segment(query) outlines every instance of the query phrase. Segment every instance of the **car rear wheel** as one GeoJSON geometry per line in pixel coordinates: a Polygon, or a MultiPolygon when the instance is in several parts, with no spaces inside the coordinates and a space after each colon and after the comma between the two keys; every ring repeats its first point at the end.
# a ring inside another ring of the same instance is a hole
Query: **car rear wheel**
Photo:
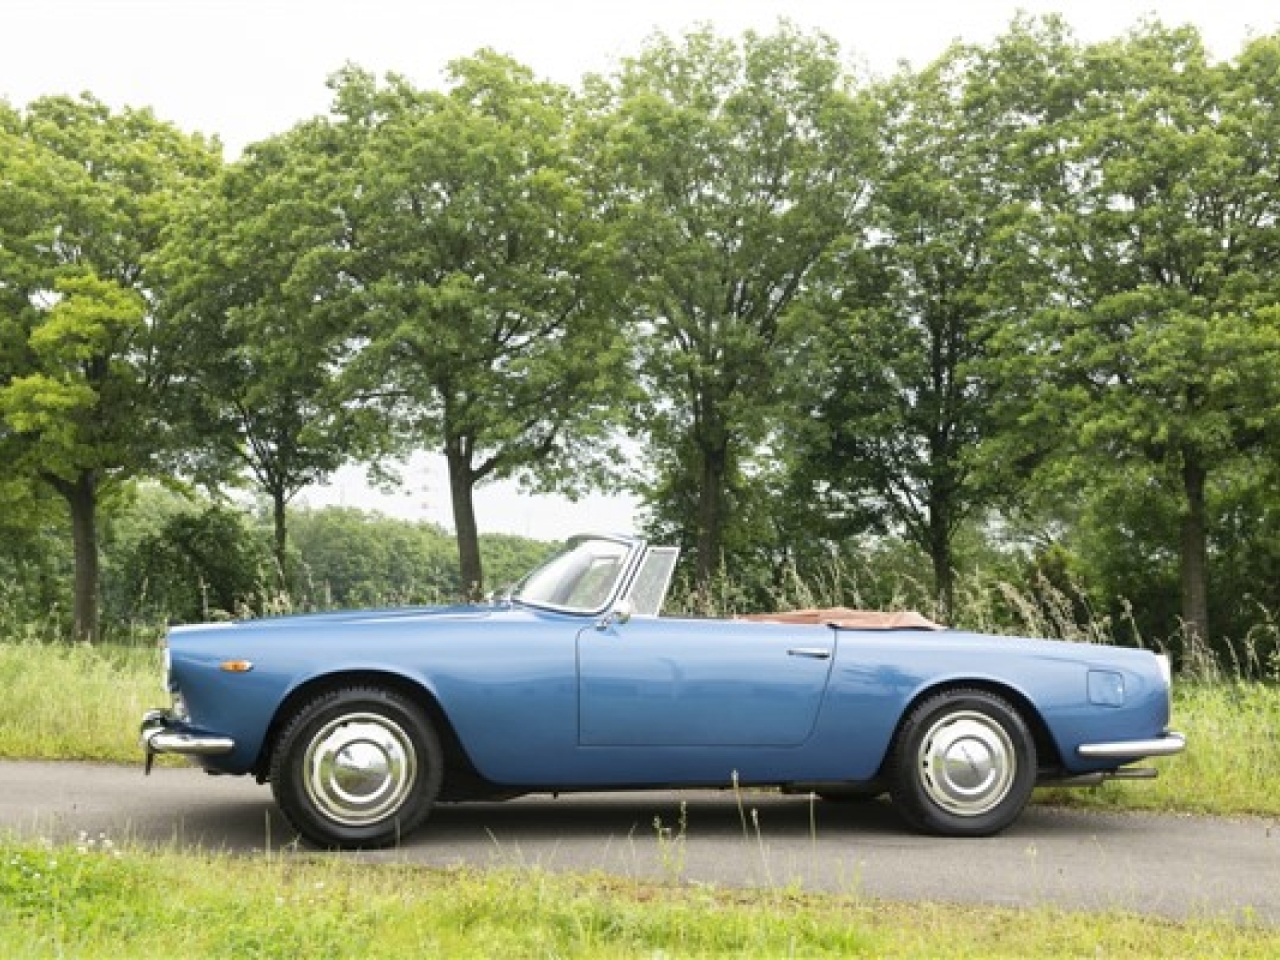
{"type": "Polygon", "coordinates": [[[371,848],[392,845],[425,821],[440,790],[443,760],[439,739],[423,711],[400,694],[374,687],[347,687],[324,693],[305,704],[286,725],[273,750],[270,778],[275,799],[292,826],[307,840],[322,847],[371,848]]]}
{"type": "Polygon", "coordinates": [[[956,689],[940,693],[919,703],[902,723],[892,749],[889,772],[890,792],[897,809],[910,825],[926,832],[952,836],[987,836],[1004,830],[1021,814],[1035,786],[1037,760],[1034,739],[1022,715],[1006,700],[990,692],[973,689],[956,689]]]}

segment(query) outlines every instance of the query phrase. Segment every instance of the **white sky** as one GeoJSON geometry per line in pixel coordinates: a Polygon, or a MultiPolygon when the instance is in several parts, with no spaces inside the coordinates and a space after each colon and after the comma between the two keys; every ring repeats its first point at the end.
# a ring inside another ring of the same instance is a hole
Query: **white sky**
{"type": "Polygon", "coordinates": [[[220,134],[231,152],[328,108],[325,78],[349,60],[378,73],[397,71],[426,86],[436,83],[446,62],[487,45],[517,58],[542,75],[573,84],[586,72],[607,70],[618,57],[635,52],[654,30],[675,34],[704,21],[731,35],[749,28],[770,30],[780,17],[830,33],[850,56],[883,73],[903,58],[919,65],[940,53],[951,39],[987,40],[1004,30],[1019,8],[1034,13],[1063,12],[1084,40],[1117,36],[1149,13],[1170,24],[1195,23],[1218,56],[1233,57],[1247,33],[1270,33],[1280,28],[1280,7],[1256,0],[869,0],[644,0],[622,4],[599,0],[464,0],[452,4],[429,0],[0,0],[0,96],[19,106],[41,94],[91,92],[112,105],[150,105],[162,117],[187,129],[220,134]]]}
{"type": "MultiPolygon", "coordinates": [[[[1273,0],[796,0],[646,0],[618,4],[602,0],[465,0],[449,4],[431,0],[0,0],[0,98],[18,107],[44,94],[89,92],[113,106],[151,106],[159,116],[185,129],[220,135],[230,154],[328,108],[327,77],[348,61],[375,72],[401,72],[423,87],[436,84],[447,62],[487,46],[514,57],[545,77],[573,84],[587,71],[607,72],[618,58],[635,53],[655,30],[677,35],[695,24],[709,23],[730,36],[751,28],[768,31],[784,16],[804,29],[820,29],[835,37],[848,57],[881,74],[903,60],[919,65],[938,55],[953,38],[986,42],[1003,31],[1019,9],[1032,13],[1061,12],[1084,41],[1118,36],[1149,14],[1168,24],[1194,23],[1216,56],[1231,59],[1248,36],[1280,31],[1280,6],[1273,0]]],[[[553,498],[526,498],[501,488],[482,493],[477,506],[481,530],[513,532],[551,540],[587,528],[628,529],[633,525],[630,501],[596,496],[575,506],[553,498]]],[[[337,484],[307,497],[307,503],[343,502],[450,524],[446,482],[440,464],[415,462],[404,496],[382,497],[362,486],[359,471],[345,471],[337,484]]]]}

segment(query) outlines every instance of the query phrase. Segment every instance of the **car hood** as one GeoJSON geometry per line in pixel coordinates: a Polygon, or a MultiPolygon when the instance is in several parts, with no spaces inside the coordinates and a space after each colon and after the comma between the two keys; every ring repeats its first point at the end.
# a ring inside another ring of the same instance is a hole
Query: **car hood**
{"type": "Polygon", "coordinates": [[[219,624],[197,624],[172,627],[170,634],[207,630],[212,627],[235,628],[251,628],[256,631],[316,626],[327,624],[349,624],[414,620],[484,620],[508,608],[492,605],[455,605],[451,606],[429,606],[350,610],[323,613],[295,614],[230,621],[219,624]]]}

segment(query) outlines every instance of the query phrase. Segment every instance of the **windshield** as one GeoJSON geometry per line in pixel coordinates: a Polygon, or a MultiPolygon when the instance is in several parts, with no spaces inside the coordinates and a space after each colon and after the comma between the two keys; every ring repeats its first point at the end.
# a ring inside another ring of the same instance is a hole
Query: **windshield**
{"type": "Polygon", "coordinates": [[[630,548],[626,543],[603,539],[585,539],[571,543],[568,549],[533,572],[521,583],[511,596],[518,602],[588,613],[598,612],[604,608],[613,594],[623,573],[630,548]]]}

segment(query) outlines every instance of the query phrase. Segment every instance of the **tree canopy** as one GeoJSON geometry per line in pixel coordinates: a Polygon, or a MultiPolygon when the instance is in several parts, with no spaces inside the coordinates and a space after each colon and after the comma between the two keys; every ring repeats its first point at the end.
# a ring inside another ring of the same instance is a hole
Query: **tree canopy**
{"type": "Polygon", "coordinates": [[[347,371],[354,352],[351,322],[333,306],[350,284],[340,259],[350,245],[350,224],[331,198],[342,182],[344,155],[335,130],[313,121],[273,139],[251,146],[241,160],[226,167],[214,183],[179,210],[155,265],[163,277],[162,314],[180,331],[182,375],[176,396],[192,438],[190,465],[194,475],[215,483],[244,470],[272,504],[275,562],[281,584],[288,580],[287,504],[304,488],[326,481],[337,468],[377,447],[378,428],[347,371]]]}
{"type": "Polygon", "coordinates": [[[158,321],[152,307],[155,292],[149,283],[148,262],[179,199],[214,173],[219,159],[213,145],[164,123],[145,110],[113,111],[89,96],[39,99],[0,127],[0,283],[7,306],[0,319],[6,356],[0,375],[0,414],[6,469],[53,489],[67,504],[71,518],[76,560],[75,633],[91,638],[97,630],[97,507],[104,488],[163,469],[181,447],[167,404],[176,359],[172,328],[158,321]]]}
{"type": "Polygon", "coordinates": [[[625,320],[644,390],[632,427],[644,439],[657,475],[648,500],[659,515],[675,504],[679,529],[695,556],[698,582],[705,586],[723,563],[726,534],[738,514],[750,464],[775,444],[782,397],[779,376],[790,354],[784,317],[831,244],[860,233],[872,179],[875,111],[841,64],[834,41],[784,25],[773,35],[747,34],[737,43],[704,28],[681,39],[658,38],[608,80],[595,83],[589,92],[597,122],[591,158],[608,187],[602,192],[619,262],[619,278],[613,289],[617,311],[625,320]]]}
{"type": "Polygon", "coordinates": [[[379,398],[393,432],[412,448],[436,449],[446,459],[463,585],[472,594],[484,585],[473,493],[478,484],[516,476],[544,489],[582,491],[608,466],[610,415],[625,368],[616,323],[602,308],[596,276],[599,225],[587,201],[571,148],[573,109],[569,91],[533,77],[528,69],[504,57],[483,52],[452,66],[446,92],[420,91],[396,77],[381,85],[367,73],[351,70],[337,77],[335,106],[341,126],[353,129],[354,190],[339,199],[354,225],[347,268],[356,284],[344,304],[363,347],[354,364],[369,396],[379,398]]]}

